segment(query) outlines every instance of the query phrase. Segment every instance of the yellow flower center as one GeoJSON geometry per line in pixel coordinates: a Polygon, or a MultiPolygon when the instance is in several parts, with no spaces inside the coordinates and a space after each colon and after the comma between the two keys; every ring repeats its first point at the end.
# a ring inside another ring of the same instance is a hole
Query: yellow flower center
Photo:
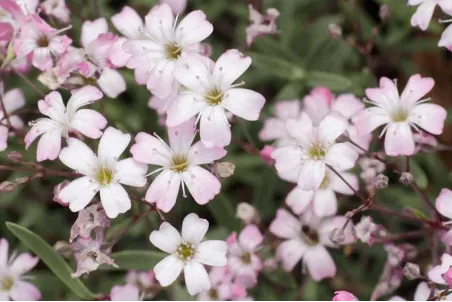
{"type": "Polygon", "coordinates": [[[224,94],[223,93],[223,92],[216,88],[215,88],[212,90],[205,96],[206,100],[206,101],[209,105],[214,106],[218,105],[222,102],[224,94]]]}
{"type": "Polygon", "coordinates": [[[108,168],[101,167],[98,171],[96,176],[96,180],[102,185],[105,186],[111,183],[113,179],[113,171],[108,168]]]}
{"type": "Polygon", "coordinates": [[[175,171],[173,172],[181,173],[186,171],[188,167],[188,161],[186,156],[173,156],[171,170],[175,171]]]}
{"type": "Polygon", "coordinates": [[[166,47],[166,55],[168,59],[175,60],[179,58],[182,53],[182,48],[180,47],[175,44],[171,44],[166,47]]]}
{"type": "Polygon", "coordinates": [[[311,159],[319,160],[324,158],[326,154],[326,151],[321,144],[317,143],[315,144],[313,144],[309,150],[308,153],[311,159]]]}
{"type": "Polygon", "coordinates": [[[394,122],[404,122],[407,120],[408,116],[408,112],[405,110],[401,108],[391,114],[391,120],[394,122]]]}
{"type": "Polygon", "coordinates": [[[4,276],[3,278],[0,278],[0,292],[6,292],[11,290],[14,284],[14,280],[12,277],[8,276],[4,276]]]}
{"type": "Polygon", "coordinates": [[[194,246],[192,244],[188,243],[183,243],[178,247],[177,252],[177,254],[180,259],[184,261],[188,261],[189,260],[194,256],[195,252],[194,246]]]}

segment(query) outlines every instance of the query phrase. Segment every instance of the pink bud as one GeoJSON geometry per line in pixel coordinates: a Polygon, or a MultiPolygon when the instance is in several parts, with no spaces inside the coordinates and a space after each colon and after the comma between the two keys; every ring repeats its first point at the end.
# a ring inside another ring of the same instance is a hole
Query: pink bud
{"type": "Polygon", "coordinates": [[[68,204],[63,202],[59,197],[60,191],[70,183],[70,181],[66,180],[65,180],[54,187],[54,196],[53,201],[57,202],[61,205],[67,207],[68,205],[68,204]]]}
{"type": "Polygon", "coordinates": [[[443,274],[442,273],[442,277],[446,284],[449,288],[452,287],[452,266],[450,267],[449,267],[448,271],[443,274]]]}
{"type": "Polygon", "coordinates": [[[332,300],[333,301],[360,301],[354,295],[346,291],[336,291],[334,296],[332,300]]]}
{"type": "Polygon", "coordinates": [[[265,145],[263,149],[260,151],[260,155],[261,159],[263,159],[268,165],[272,165],[274,164],[274,160],[271,156],[271,154],[275,149],[275,147],[269,145],[265,145]]]}

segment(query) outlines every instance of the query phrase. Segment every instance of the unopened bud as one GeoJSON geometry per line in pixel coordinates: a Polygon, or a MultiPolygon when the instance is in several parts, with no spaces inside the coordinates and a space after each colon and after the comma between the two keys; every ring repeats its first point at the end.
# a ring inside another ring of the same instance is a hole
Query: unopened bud
{"type": "Polygon", "coordinates": [[[380,174],[376,176],[374,180],[374,184],[376,189],[384,189],[388,187],[389,178],[383,174],[380,174]]]}
{"type": "Polygon", "coordinates": [[[329,24],[328,26],[328,30],[330,35],[333,39],[337,40],[342,38],[342,29],[339,25],[335,24],[329,24]]]}
{"type": "Polygon", "coordinates": [[[331,241],[333,243],[337,245],[343,242],[344,242],[345,238],[345,234],[343,229],[341,228],[336,228],[330,233],[329,238],[331,241]]]}
{"type": "Polygon", "coordinates": [[[407,172],[402,172],[401,176],[399,180],[402,184],[409,185],[413,182],[413,175],[411,173],[407,172]]]}
{"type": "Polygon", "coordinates": [[[407,262],[403,270],[404,274],[405,275],[407,279],[412,280],[418,279],[420,276],[420,270],[419,265],[413,263],[407,262]]]}
{"type": "Polygon", "coordinates": [[[345,291],[336,291],[332,300],[333,301],[359,301],[358,298],[349,292],[345,291]]]}
{"type": "Polygon", "coordinates": [[[227,178],[233,175],[235,170],[235,166],[233,163],[227,162],[219,162],[221,163],[216,163],[214,166],[214,172],[217,177],[223,178],[227,178]]]}
{"type": "Polygon", "coordinates": [[[1,183],[0,184],[0,192],[5,193],[11,192],[15,190],[15,183],[9,181],[5,181],[1,183]]]}
{"type": "Polygon", "coordinates": [[[16,151],[10,151],[12,152],[8,152],[7,155],[8,160],[12,162],[19,162],[23,160],[23,157],[21,153],[16,151]]]}
{"type": "Polygon", "coordinates": [[[260,152],[260,156],[268,165],[272,165],[276,162],[275,161],[271,156],[272,153],[275,149],[275,147],[269,145],[265,145],[263,149],[260,152]]]}
{"type": "Polygon", "coordinates": [[[388,5],[386,4],[380,6],[379,14],[380,20],[384,22],[388,20],[390,16],[390,10],[388,5]]]}
{"type": "Polygon", "coordinates": [[[452,288],[452,266],[450,267],[449,267],[448,271],[443,274],[442,273],[442,277],[444,281],[449,288],[452,288]]]}
{"type": "Polygon", "coordinates": [[[256,209],[251,205],[245,202],[242,202],[238,204],[236,212],[236,216],[246,224],[251,224],[249,223],[257,222],[259,219],[259,215],[256,209]]]}

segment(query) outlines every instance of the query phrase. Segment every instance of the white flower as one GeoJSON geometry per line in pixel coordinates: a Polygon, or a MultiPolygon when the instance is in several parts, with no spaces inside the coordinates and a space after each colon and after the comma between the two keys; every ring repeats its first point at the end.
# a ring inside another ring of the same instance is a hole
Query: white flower
{"type": "Polygon", "coordinates": [[[108,127],[105,131],[99,143],[98,152],[97,157],[94,153],[88,146],[79,140],[72,138],[69,139],[68,146],[62,150],[59,158],[65,165],[75,170],[84,176],[73,181],[61,190],[59,197],[63,203],[69,203],[69,207],[73,212],[77,212],[85,208],[95,195],[99,191],[102,205],[106,213],[109,218],[115,218],[118,214],[123,213],[129,210],[131,206],[131,202],[129,197],[122,185],[127,185],[137,187],[145,186],[146,180],[145,176],[147,169],[146,165],[141,164],[130,158],[122,160],[117,160],[124,151],[132,138],[129,134],[125,134],[112,127],[108,127]]]}
{"type": "Polygon", "coordinates": [[[167,222],[162,223],[158,231],[153,231],[150,235],[150,240],[152,244],[171,255],[166,257],[154,267],[154,271],[156,278],[162,286],[166,287],[174,282],[180,274],[183,268],[187,288],[190,295],[195,295],[204,291],[210,290],[211,284],[209,276],[202,264],[213,266],[225,266],[227,262],[226,254],[227,252],[227,242],[219,240],[212,240],[201,242],[208,229],[209,225],[207,220],[199,218],[197,214],[191,213],[185,217],[182,226],[182,235],[167,222]]]}
{"type": "Polygon", "coordinates": [[[377,225],[374,223],[372,218],[368,216],[363,216],[358,224],[357,223],[354,227],[356,237],[365,243],[368,243],[371,238],[373,231],[374,233],[377,229],[377,225]]]}

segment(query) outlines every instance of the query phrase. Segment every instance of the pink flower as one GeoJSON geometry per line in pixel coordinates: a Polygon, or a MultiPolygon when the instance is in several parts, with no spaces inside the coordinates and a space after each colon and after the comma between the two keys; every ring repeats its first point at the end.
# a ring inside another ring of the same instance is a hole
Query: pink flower
{"type": "Polygon", "coordinates": [[[299,188],[306,191],[318,190],[326,176],[327,165],[333,168],[337,171],[343,171],[352,168],[359,155],[346,143],[336,143],[336,139],[346,131],[348,124],[347,119],[337,112],[329,112],[321,121],[318,127],[315,127],[311,119],[306,113],[303,112],[299,120],[291,119],[286,122],[286,128],[289,133],[296,141],[296,145],[285,146],[277,149],[271,153],[276,162],[275,166],[281,178],[293,182],[297,182],[299,188]]]}
{"type": "Polygon", "coordinates": [[[212,267],[210,271],[209,276],[211,283],[211,289],[208,291],[204,291],[197,295],[196,299],[199,301],[220,301],[233,300],[231,301],[240,300],[247,300],[247,292],[245,288],[233,281],[233,277],[230,269],[226,266],[222,267],[212,267]]]}
{"type": "Polygon", "coordinates": [[[127,212],[131,207],[131,201],[126,191],[122,185],[126,185],[136,187],[141,187],[146,184],[146,180],[145,176],[147,169],[146,165],[141,164],[130,158],[119,160],[120,155],[124,152],[128,145],[131,138],[129,134],[125,134],[112,127],[108,127],[105,131],[100,140],[97,155],[85,144],[79,140],[72,138],[68,139],[68,146],[62,150],[59,158],[65,165],[83,175],[83,176],[73,181],[67,186],[61,190],[59,197],[64,203],[69,204],[70,211],[77,212],[85,208],[97,193],[100,192],[100,199],[105,212],[109,218],[116,218],[119,214],[127,212]]]}
{"type": "Polygon", "coordinates": [[[187,0],[160,0],[160,3],[166,3],[170,6],[172,10],[175,15],[183,13],[187,5],[187,0]]]}
{"type": "Polygon", "coordinates": [[[442,285],[446,285],[446,282],[444,278],[443,279],[444,274],[448,273],[450,269],[452,266],[452,256],[446,253],[441,256],[441,264],[434,267],[428,271],[428,278],[435,283],[442,285]]]}
{"type": "Polygon", "coordinates": [[[145,197],[146,201],[156,204],[158,208],[165,212],[170,211],[175,205],[179,190],[182,185],[183,194],[185,197],[185,185],[198,204],[205,204],[216,196],[220,191],[221,185],[217,178],[207,170],[200,167],[200,165],[210,163],[225,156],[227,152],[222,148],[218,147],[210,148],[205,147],[200,141],[192,145],[196,131],[193,118],[177,127],[168,128],[169,146],[160,138],[142,132],[137,135],[135,139],[136,143],[131,148],[131,152],[135,160],[142,163],[160,166],[162,167],[149,174],[161,172],[154,180],[148,190],[145,197]]]}
{"type": "Polygon", "coordinates": [[[280,14],[278,10],[274,8],[267,9],[267,15],[262,15],[259,11],[255,10],[251,4],[248,5],[249,11],[249,19],[251,23],[246,29],[246,42],[249,48],[257,37],[268,35],[273,35],[278,33],[276,21],[280,14]]]}
{"type": "Polygon", "coordinates": [[[44,13],[48,16],[52,16],[64,23],[69,23],[70,21],[70,12],[66,5],[65,0],[44,0],[40,5],[40,6],[44,13]]]}
{"type": "Polygon", "coordinates": [[[146,271],[129,271],[126,276],[125,280],[127,284],[133,285],[139,289],[141,293],[141,296],[145,299],[152,299],[155,295],[155,289],[156,281],[154,272],[151,270],[146,271]]]}
{"type": "Polygon", "coordinates": [[[41,118],[34,122],[32,127],[25,137],[26,149],[28,149],[35,139],[41,136],[38,146],[37,153],[37,161],[42,161],[47,159],[52,160],[56,159],[60,153],[61,147],[61,137],[68,139],[70,131],[77,131],[90,138],[97,139],[102,135],[102,129],[107,125],[107,120],[99,113],[90,109],[79,109],[102,98],[102,94],[96,87],[90,86],[86,86],[78,90],[74,91],[66,106],[64,104],[60,93],[55,91],[51,92],[38,102],[38,107],[40,112],[50,118],[41,118]]]}
{"type": "MultiPolygon", "coordinates": [[[[296,187],[286,196],[286,203],[292,210],[296,214],[301,214],[312,205],[313,210],[315,214],[320,217],[324,217],[334,215],[337,213],[337,202],[336,193],[340,193],[346,195],[353,195],[354,193],[334,172],[327,170],[324,178],[319,189],[309,191],[296,187]]],[[[353,174],[346,172],[339,172],[342,177],[356,190],[358,190],[358,178],[353,174]]]]}
{"type": "Polygon", "coordinates": [[[408,0],[408,5],[413,6],[419,6],[414,14],[411,19],[411,25],[414,27],[418,26],[421,29],[425,31],[428,27],[433,15],[436,5],[439,5],[442,10],[448,14],[452,14],[452,3],[447,0],[408,0]]]}
{"type": "Polygon", "coordinates": [[[239,50],[229,50],[219,57],[214,66],[210,66],[208,59],[201,60],[200,58],[188,57],[184,59],[185,64],[176,68],[174,73],[177,80],[191,91],[179,94],[167,113],[167,125],[171,127],[176,126],[195,116],[200,120],[200,133],[201,141],[208,147],[216,146],[221,147],[228,145],[231,140],[231,132],[229,123],[226,117],[226,110],[241,118],[251,121],[256,121],[265,102],[265,98],[260,94],[251,90],[236,87],[232,84],[251,66],[251,58],[243,56],[239,50]]]}
{"type": "Polygon", "coordinates": [[[121,286],[117,285],[112,288],[110,294],[111,301],[137,301],[141,300],[139,290],[136,286],[129,284],[128,284],[121,286]]]}
{"type": "Polygon", "coordinates": [[[216,266],[225,266],[227,262],[226,256],[227,250],[227,246],[226,242],[219,240],[212,240],[201,242],[208,229],[209,225],[207,220],[199,218],[197,214],[191,213],[184,218],[182,225],[182,235],[167,222],[161,224],[159,230],[153,231],[150,235],[150,239],[151,243],[161,250],[171,254],[158,263],[154,268],[155,275],[161,286],[165,287],[174,282],[183,270],[187,288],[190,295],[195,295],[211,288],[211,283],[207,272],[203,265],[216,266]]]}
{"type": "Polygon", "coordinates": [[[261,149],[259,154],[260,154],[261,159],[267,164],[271,166],[273,166],[275,163],[274,159],[271,156],[272,152],[277,148],[274,147],[269,145],[265,145],[264,148],[261,149]]]}
{"type": "Polygon", "coordinates": [[[0,277],[0,283],[1,287],[0,296],[0,300],[5,301],[13,300],[18,301],[36,301],[40,299],[41,295],[39,289],[29,282],[25,281],[27,277],[23,275],[35,267],[39,261],[39,257],[34,257],[30,254],[26,253],[19,254],[18,256],[11,256],[8,260],[8,253],[9,245],[7,240],[1,237],[0,242],[0,269],[2,273],[0,277]]]}
{"type": "Polygon", "coordinates": [[[359,301],[352,293],[345,291],[336,291],[332,300],[333,301],[359,301]]]}
{"type": "Polygon", "coordinates": [[[135,10],[128,6],[124,6],[121,12],[114,15],[111,18],[112,23],[117,30],[124,36],[130,39],[136,39],[145,38],[145,35],[143,34],[144,28],[143,20],[135,10]]]}
{"type": "MultiPolygon", "coordinates": [[[[324,219],[320,219],[314,216],[310,213],[306,213],[300,220],[292,215],[287,211],[283,209],[278,209],[276,216],[270,226],[270,231],[275,235],[285,240],[278,247],[276,253],[276,258],[281,261],[284,269],[290,272],[301,259],[312,277],[316,282],[326,278],[334,277],[336,274],[336,267],[334,262],[326,247],[337,247],[329,238],[334,229],[343,227],[347,219],[346,217],[338,216],[324,219]]],[[[341,244],[351,244],[354,240],[352,225],[349,223],[344,231],[345,235],[345,239],[341,244]]]]}
{"type": "Polygon", "coordinates": [[[442,133],[445,119],[447,114],[446,110],[439,105],[428,103],[424,103],[430,99],[421,99],[434,87],[434,80],[431,78],[423,78],[419,75],[414,75],[409,80],[406,87],[400,97],[395,83],[387,78],[380,78],[380,88],[372,88],[366,90],[366,94],[373,106],[365,109],[359,114],[353,118],[353,120],[361,134],[369,133],[381,125],[385,125],[381,135],[386,133],[385,140],[385,151],[389,156],[412,155],[415,151],[415,146],[411,126],[417,130],[421,129],[433,134],[437,135],[442,133]]]}
{"type": "Polygon", "coordinates": [[[4,151],[7,147],[7,140],[9,135],[10,135],[8,126],[9,128],[8,119],[14,129],[23,129],[23,123],[19,116],[15,115],[14,116],[14,112],[21,108],[25,105],[25,98],[22,91],[17,88],[10,90],[5,93],[4,90],[3,82],[0,81],[0,96],[1,96],[7,113],[3,112],[0,106],[0,151],[4,151]]]}
{"type": "Polygon", "coordinates": [[[145,84],[152,93],[160,98],[166,98],[175,88],[174,69],[187,59],[197,55],[199,51],[199,43],[210,35],[213,30],[212,24],[207,21],[204,13],[200,10],[189,13],[176,27],[173,12],[168,4],[164,3],[154,7],[145,18],[145,24],[142,37],[136,38],[131,38],[123,44],[123,49],[132,55],[127,64],[128,68],[135,69],[136,74],[136,78],[139,84],[145,84]]]}
{"type": "Polygon", "coordinates": [[[290,119],[299,119],[301,112],[301,102],[298,100],[291,100],[287,101],[280,101],[275,105],[274,110],[275,117],[271,117],[264,120],[264,125],[263,129],[259,133],[259,137],[262,141],[266,141],[275,140],[275,145],[280,147],[294,143],[294,139],[291,137],[286,129],[286,121],[290,119]]]}
{"type": "Polygon", "coordinates": [[[246,282],[239,283],[246,287],[253,287],[257,282],[257,277],[262,268],[262,261],[256,253],[263,241],[263,236],[256,225],[247,225],[241,232],[237,239],[237,233],[234,233],[229,236],[227,240],[229,252],[228,253],[228,265],[236,280],[245,280],[246,282]]]}
{"type": "Polygon", "coordinates": [[[33,54],[33,58],[32,63],[34,67],[44,71],[51,69],[54,65],[52,56],[60,56],[65,53],[72,41],[67,35],[60,36],[60,32],[67,30],[67,28],[57,30],[49,25],[37,15],[32,15],[24,18],[21,22],[21,29],[19,35],[14,41],[15,52],[18,57],[24,57],[31,53],[33,54]]]}

